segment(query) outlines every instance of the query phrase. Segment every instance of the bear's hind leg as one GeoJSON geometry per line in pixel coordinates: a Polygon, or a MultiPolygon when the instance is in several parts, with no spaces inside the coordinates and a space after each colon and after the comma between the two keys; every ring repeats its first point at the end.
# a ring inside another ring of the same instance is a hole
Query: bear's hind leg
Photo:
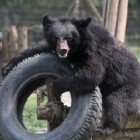
{"type": "Polygon", "coordinates": [[[103,126],[99,126],[97,129],[97,132],[102,135],[108,136],[111,135],[120,129],[120,127],[124,124],[127,119],[128,115],[127,116],[127,111],[126,106],[127,108],[127,103],[123,100],[117,95],[118,96],[113,96],[113,94],[112,94],[106,98],[107,99],[103,101],[104,113],[104,121],[103,126]]]}

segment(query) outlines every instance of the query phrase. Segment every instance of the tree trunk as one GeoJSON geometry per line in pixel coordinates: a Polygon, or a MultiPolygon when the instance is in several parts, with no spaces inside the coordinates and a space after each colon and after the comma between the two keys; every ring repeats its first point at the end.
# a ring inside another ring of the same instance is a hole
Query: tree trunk
{"type": "Polygon", "coordinates": [[[126,24],[127,20],[127,16],[128,4],[128,0],[120,0],[119,5],[118,12],[118,16],[116,30],[116,35],[115,35],[120,41],[124,42],[125,38],[126,24]]]}
{"type": "Polygon", "coordinates": [[[11,26],[10,28],[9,35],[10,35],[9,39],[9,43],[10,47],[9,45],[9,50],[10,52],[9,53],[10,59],[14,57],[17,53],[18,45],[18,36],[16,26],[11,26]]]}
{"type": "Polygon", "coordinates": [[[109,13],[107,19],[108,17],[107,22],[106,29],[113,35],[115,35],[116,26],[117,18],[118,10],[119,0],[112,0],[107,4],[109,4],[108,9],[109,7],[109,13]]]}
{"type": "Polygon", "coordinates": [[[22,27],[18,29],[18,53],[23,51],[23,50],[27,49],[28,43],[28,32],[27,27],[22,27]]]}
{"type": "Polygon", "coordinates": [[[0,65],[3,66],[3,63],[7,63],[9,60],[9,28],[8,27],[4,27],[2,30],[3,36],[2,42],[3,46],[0,53],[0,65]]]}

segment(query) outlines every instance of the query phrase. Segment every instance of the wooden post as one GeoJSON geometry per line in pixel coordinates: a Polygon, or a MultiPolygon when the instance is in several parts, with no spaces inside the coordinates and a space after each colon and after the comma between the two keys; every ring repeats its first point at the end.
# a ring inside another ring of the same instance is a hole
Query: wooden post
{"type": "Polygon", "coordinates": [[[103,19],[102,24],[105,28],[107,28],[108,20],[109,12],[110,4],[111,0],[104,0],[103,11],[102,15],[103,19]]]}
{"type": "MultiPolygon", "coordinates": [[[[1,51],[2,49],[2,33],[0,31],[0,53],[1,51]]],[[[1,61],[2,58],[1,57],[2,53],[1,53],[0,54],[0,70],[1,72],[2,63],[2,59],[1,61]]],[[[0,72],[0,80],[1,82],[2,77],[0,72]]]]}
{"type": "Polygon", "coordinates": [[[85,0],[85,1],[87,5],[90,9],[93,14],[96,18],[99,23],[102,23],[102,18],[96,7],[94,5],[92,1],[90,0],[85,0]]]}
{"type": "Polygon", "coordinates": [[[2,40],[3,36],[2,32],[0,32],[0,51],[2,48],[2,40]]]}
{"type": "MultiPolygon", "coordinates": [[[[4,27],[2,30],[3,37],[2,42],[3,46],[1,50],[1,56],[0,54],[1,59],[0,57],[1,63],[6,63],[9,61],[9,27],[4,27]]],[[[2,65],[4,64],[0,64],[2,65]]]]}
{"type": "Polygon", "coordinates": [[[79,0],[75,0],[75,6],[74,4],[73,14],[72,12],[73,16],[78,17],[79,15],[79,11],[80,1],[79,0]]]}
{"type": "Polygon", "coordinates": [[[18,30],[18,53],[23,51],[23,50],[27,49],[28,43],[28,35],[27,31],[28,33],[27,27],[20,27],[18,30]]]}
{"type": "MultiPolygon", "coordinates": [[[[2,36],[3,34],[2,43],[3,44],[1,49],[0,52],[0,71],[2,67],[5,66],[9,59],[8,46],[9,46],[8,42],[9,38],[9,28],[8,27],[4,27],[2,30],[2,36]]],[[[2,78],[2,77],[0,72],[0,82],[2,78]]]]}
{"type": "Polygon", "coordinates": [[[112,0],[108,3],[111,3],[108,5],[111,5],[107,8],[109,8],[109,12],[108,19],[107,23],[106,28],[112,35],[115,35],[116,25],[118,10],[119,0],[112,0]]]}
{"type": "Polygon", "coordinates": [[[115,35],[120,41],[124,42],[125,36],[126,27],[127,17],[128,4],[128,0],[120,0],[119,5],[118,12],[118,16],[116,30],[116,35],[115,35]]]}
{"type": "Polygon", "coordinates": [[[108,0],[104,0],[102,13],[102,24],[105,28],[106,17],[107,13],[107,4],[108,0]]]}
{"type": "Polygon", "coordinates": [[[18,36],[16,26],[12,26],[10,27],[9,36],[10,34],[9,39],[9,45],[10,43],[9,49],[9,53],[10,59],[14,57],[17,53],[18,45],[18,36]]]}
{"type": "Polygon", "coordinates": [[[72,10],[73,10],[75,4],[75,0],[73,0],[73,1],[69,7],[68,8],[67,13],[66,11],[66,16],[70,16],[72,14],[72,10]]]}

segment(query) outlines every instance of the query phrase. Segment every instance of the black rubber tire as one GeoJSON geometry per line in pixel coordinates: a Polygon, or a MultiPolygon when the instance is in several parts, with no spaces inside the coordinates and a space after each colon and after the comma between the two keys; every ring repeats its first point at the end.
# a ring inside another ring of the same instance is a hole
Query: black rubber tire
{"type": "Polygon", "coordinates": [[[59,58],[53,55],[49,54],[40,54],[29,58],[18,64],[4,79],[1,84],[0,89],[0,111],[1,109],[0,117],[0,131],[2,135],[4,140],[90,140],[93,135],[93,133],[96,129],[97,125],[102,114],[102,101],[100,92],[96,88],[93,93],[71,93],[72,99],[72,105],[69,114],[61,125],[53,131],[46,134],[36,134],[28,132],[20,122],[18,116],[18,112],[19,104],[24,97],[29,97],[28,93],[44,83],[44,77],[49,76],[60,77],[71,72],[73,70],[68,63],[59,59],[59,58]]]}

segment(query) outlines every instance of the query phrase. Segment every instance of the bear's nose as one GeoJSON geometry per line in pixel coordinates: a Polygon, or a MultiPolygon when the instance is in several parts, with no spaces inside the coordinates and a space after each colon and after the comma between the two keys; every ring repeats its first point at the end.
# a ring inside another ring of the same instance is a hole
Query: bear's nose
{"type": "Polygon", "coordinates": [[[61,49],[59,52],[61,56],[63,56],[67,53],[67,49],[61,49]]]}

